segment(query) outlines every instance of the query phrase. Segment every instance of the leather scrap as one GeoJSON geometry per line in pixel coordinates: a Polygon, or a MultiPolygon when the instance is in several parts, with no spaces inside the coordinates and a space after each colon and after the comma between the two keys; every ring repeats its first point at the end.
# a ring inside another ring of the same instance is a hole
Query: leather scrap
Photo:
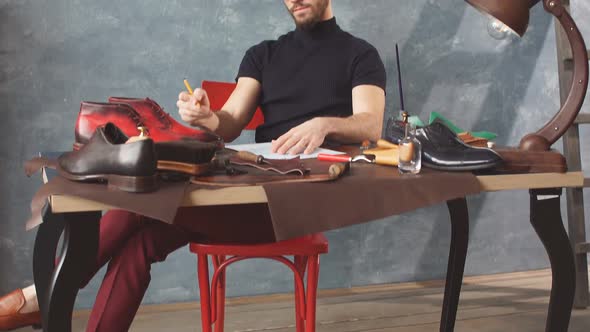
{"type": "Polygon", "coordinates": [[[196,184],[214,187],[241,186],[261,185],[270,182],[293,183],[319,182],[332,181],[346,175],[349,168],[349,163],[336,163],[321,161],[314,159],[305,159],[300,161],[302,165],[302,169],[307,170],[303,176],[300,172],[292,172],[284,174],[274,171],[270,171],[260,168],[258,164],[253,167],[241,165],[230,166],[237,172],[229,174],[223,169],[218,169],[210,174],[192,177],[191,182],[196,184]]]}
{"type": "Polygon", "coordinates": [[[29,230],[37,226],[42,222],[41,213],[43,208],[51,195],[65,195],[79,197],[133,212],[162,221],[166,223],[172,224],[178,209],[182,203],[189,181],[175,182],[161,182],[158,190],[150,193],[131,193],[118,190],[109,189],[106,184],[96,183],[83,183],[71,181],[59,176],[55,176],[47,183],[41,186],[34,196],[31,202],[31,216],[26,224],[26,229],[29,230]]]}
{"type": "Polygon", "coordinates": [[[421,173],[416,175],[401,175],[396,168],[371,164],[352,164],[348,175],[334,182],[316,183],[268,183],[263,185],[268,200],[268,204],[277,241],[298,237],[309,234],[331,230],[376,220],[474,194],[481,192],[481,187],[475,175],[469,172],[445,172],[423,169],[421,173]]]}
{"type": "Polygon", "coordinates": [[[38,172],[44,167],[47,167],[53,169],[57,169],[57,160],[55,159],[44,157],[35,157],[25,162],[24,165],[25,174],[29,177],[38,172]]]}
{"type": "Polygon", "coordinates": [[[301,159],[297,157],[290,159],[265,159],[265,162],[261,163],[258,163],[244,160],[234,155],[229,158],[229,162],[232,164],[237,165],[254,167],[261,170],[266,171],[271,171],[276,172],[283,175],[293,173],[297,173],[300,175],[304,175],[309,172],[309,168],[307,168],[302,164],[301,159]]]}

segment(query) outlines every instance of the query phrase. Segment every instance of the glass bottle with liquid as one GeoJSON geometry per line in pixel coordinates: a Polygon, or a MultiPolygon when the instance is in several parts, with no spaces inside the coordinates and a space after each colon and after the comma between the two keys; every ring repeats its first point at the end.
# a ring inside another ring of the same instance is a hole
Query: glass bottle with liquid
{"type": "Polygon", "coordinates": [[[402,120],[404,128],[404,138],[399,141],[399,161],[398,168],[400,173],[416,174],[420,172],[421,168],[421,142],[415,137],[416,127],[408,121],[407,113],[402,114],[402,120]]]}

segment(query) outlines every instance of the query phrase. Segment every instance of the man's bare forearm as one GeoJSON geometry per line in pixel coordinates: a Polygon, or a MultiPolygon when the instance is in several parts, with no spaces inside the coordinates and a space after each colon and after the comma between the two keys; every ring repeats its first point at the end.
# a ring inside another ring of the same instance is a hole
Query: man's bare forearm
{"type": "Polygon", "coordinates": [[[330,117],[322,118],[326,125],[328,134],[326,138],[343,143],[359,143],[366,139],[375,141],[379,139],[381,135],[383,123],[382,122],[382,118],[373,113],[360,113],[344,118],[340,118],[330,117]]]}
{"type": "Polygon", "coordinates": [[[223,138],[225,142],[230,142],[236,139],[240,134],[242,130],[243,126],[238,119],[234,118],[229,111],[220,110],[213,113],[213,119],[209,122],[210,126],[206,126],[212,130],[223,138]]]}

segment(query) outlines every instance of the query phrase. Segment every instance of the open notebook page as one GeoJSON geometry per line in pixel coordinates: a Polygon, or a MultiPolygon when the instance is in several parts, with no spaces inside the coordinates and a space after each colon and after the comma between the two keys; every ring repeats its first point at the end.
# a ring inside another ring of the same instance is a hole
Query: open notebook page
{"type": "Polygon", "coordinates": [[[307,159],[316,158],[318,154],[322,153],[329,154],[343,154],[342,152],[321,148],[316,149],[313,153],[309,154],[301,154],[297,155],[283,154],[271,153],[271,143],[269,142],[267,143],[239,144],[233,145],[226,145],[227,148],[233,149],[239,151],[246,151],[251,152],[257,155],[261,155],[268,159],[290,159],[298,156],[302,159],[307,159]]]}

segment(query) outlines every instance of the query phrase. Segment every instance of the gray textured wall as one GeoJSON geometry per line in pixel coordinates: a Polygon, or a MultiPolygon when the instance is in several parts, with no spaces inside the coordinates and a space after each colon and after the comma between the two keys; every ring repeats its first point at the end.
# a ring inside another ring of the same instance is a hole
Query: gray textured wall
{"type": "MultiPolygon", "coordinates": [[[[203,79],[229,81],[233,79],[244,51],[259,40],[274,38],[293,28],[291,20],[278,0],[130,0],[126,1],[0,0],[0,152],[1,156],[0,173],[0,292],[31,284],[32,247],[35,231],[25,233],[23,224],[28,214],[28,203],[39,182],[23,175],[21,163],[39,151],[62,150],[71,147],[75,117],[81,100],[104,101],[109,95],[148,96],[158,101],[176,116],[175,101],[185,76],[195,83],[203,79]]],[[[408,110],[425,118],[433,111],[443,112],[463,127],[498,132],[500,144],[517,144],[523,133],[536,129],[559,108],[553,20],[538,6],[533,10],[530,29],[522,40],[495,41],[487,35],[483,18],[461,0],[334,0],[335,15],[343,28],[373,43],[380,52],[388,70],[387,112],[392,115],[397,109],[394,43],[400,44],[408,110]]],[[[323,259],[320,287],[329,288],[413,280],[444,278],[449,240],[449,224],[445,206],[436,206],[412,213],[328,233],[332,251],[323,259]]],[[[520,191],[481,195],[469,198],[472,225],[467,274],[479,274],[542,268],[548,265],[544,251],[528,223],[527,192],[520,191]]],[[[170,256],[168,260],[153,267],[153,281],[144,301],[151,303],[196,300],[195,257],[183,249],[170,256]]],[[[269,263],[256,261],[238,264],[231,270],[228,282],[230,296],[289,291],[293,284],[285,268],[269,263]]],[[[588,0],[573,0],[575,15],[585,35],[590,37],[589,6],[588,0]]],[[[101,277],[97,277],[79,296],[78,306],[90,306],[101,277]]],[[[590,132],[585,127],[582,131],[585,151],[590,143],[590,132]]],[[[586,154],[583,161],[590,169],[590,155],[586,154]]]]}

